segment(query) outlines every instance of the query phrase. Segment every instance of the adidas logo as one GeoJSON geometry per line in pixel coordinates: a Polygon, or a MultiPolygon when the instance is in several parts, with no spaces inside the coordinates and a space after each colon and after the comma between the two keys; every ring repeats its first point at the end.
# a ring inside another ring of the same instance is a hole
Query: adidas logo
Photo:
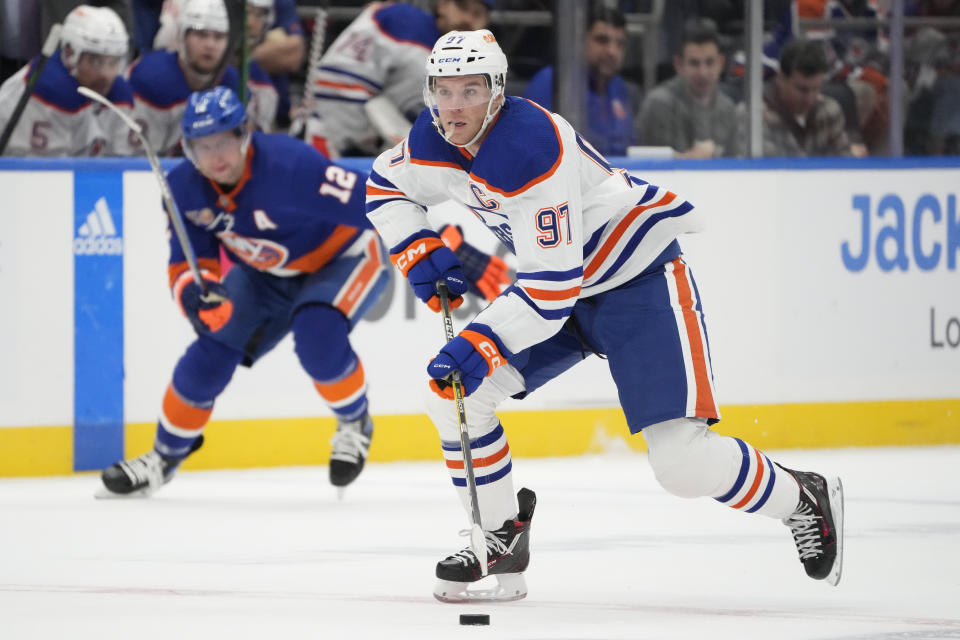
{"type": "Polygon", "coordinates": [[[101,197],[95,204],[94,209],[88,213],[86,221],[79,228],[73,242],[74,254],[79,255],[121,255],[123,251],[123,245],[122,238],[118,237],[115,225],[105,197],[101,197]]]}

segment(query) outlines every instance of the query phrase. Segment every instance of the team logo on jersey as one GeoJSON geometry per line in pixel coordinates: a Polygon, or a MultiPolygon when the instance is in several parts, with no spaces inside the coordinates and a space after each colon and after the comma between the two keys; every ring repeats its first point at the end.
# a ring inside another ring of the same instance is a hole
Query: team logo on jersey
{"type": "Polygon", "coordinates": [[[289,255],[288,249],[280,244],[269,240],[257,238],[250,238],[230,232],[221,232],[216,235],[229,250],[239,258],[251,266],[262,271],[267,271],[285,264],[289,255]]]}
{"type": "Polygon", "coordinates": [[[118,235],[116,227],[105,197],[100,197],[96,202],[93,210],[88,213],[86,220],[79,228],[73,242],[74,253],[78,255],[122,255],[123,245],[122,239],[118,235]]]}
{"type": "Polygon", "coordinates": [[[187,210],[184,215],[197,226],[207,227],[213,223],[216,217],[211,208],[207,207],[200,210],[187,210]]]}

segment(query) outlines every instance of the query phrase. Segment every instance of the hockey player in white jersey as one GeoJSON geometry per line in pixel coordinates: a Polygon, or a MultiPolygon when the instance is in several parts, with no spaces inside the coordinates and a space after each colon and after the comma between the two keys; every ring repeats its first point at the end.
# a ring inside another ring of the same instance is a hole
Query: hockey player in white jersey
{"type": "Polygon", "coordinates": [[[336,38],[321,58],[313,78],[312,112],[306,120],[306,140],[328,157],[336,158],[345,155],[377,155],[385,146],[391,146],[404,137],[422,107],[423,63],[439,35],[452,30],[474,30],[486,27],[492,0],[437,0],[433,15],[409,4],[399,3],[372,3],[336,38]]]}
{"type": "MultiPolygon", "coordinates": [[[[88,87],[107,97],[121,109],[132,110],[133,102],[130,87],[121,74],[128,52],[128,36],[123,23],[112,9],[80,5],[69,13],[62,26],[59,47],[43,70],[9,141],[5,154],[24,156],[92,156],[130,155],[136,152],[131,143],[132,135],[118,116],[78,93],[78,86],[88,87]]],[[[0,86],[0,130],[7,124],[25,87],[28,74],[39,59],[36,58],[0,86]]]]}
{"type": "Polygon", "coordinates": [[[807,575],[837,584],[842,562],[843,496],[839,478],[784,468],[741,439],[719,435],[709,428],[721,418],[714,391],[705,321],[696,285],[676,238],[701,227],[700,212],[678,195],[609,165],[564,119],[527,100],[503,95],[507,61],[490,31],[450,32],[439,39],[428,58],[424,109],[405,141],[378,157],[368,181],[367,212],[401,271],[410,281],[417,296],[435,306],[437,281],[444,281],[453,296],[465,290],[455,273],[456,261],[428,225],[424,208],[451,198],[466,205],[517,256],[517,280],[439,351],[427,368],[431,390],[428,411],[439,432],[446,465],[465,507],[468,500],[457,417],[447,380],[451,371],[460,371],[466,395],[466,416],[490,574],[499,579],[496,588],[484,590],[475,584],[483,573],[471,548],[438,562],[436,595],[440,600],[515,599],[527,594],[522,574],[529,562],[529,532],[536,496],[523,488],[515,501],[508,437],[494,410],[503,399],[524,397],[592,353],[607,358],[631,434],[644,433],[655,477],[668,492],[686,498],[709,496],[734,509],[781,519],[791,530],[807,575]]]}
{"type": "MultiPolygon", "coordinates": [[[[233,65],[220,66],[220,62],[226,52],[229,38],[229,20],[223,0],[186,0],[177,6],[177,51],[156,50],[145,55],[130,67],[129,80],[134,92],[135,117],[144,128],[151,144],[161,156],[179,152],[180,136],[180,121],[190,92],[206,89],[213,85],[226,86],[237,92],[240,82],[240,72],[233,65]]],[[[250,120],[261,131],[270,132],[276,116],[278,95],[268,75],[255,63],[251,62],[247,86],[251,94],[246,109],[250,120]]]]}

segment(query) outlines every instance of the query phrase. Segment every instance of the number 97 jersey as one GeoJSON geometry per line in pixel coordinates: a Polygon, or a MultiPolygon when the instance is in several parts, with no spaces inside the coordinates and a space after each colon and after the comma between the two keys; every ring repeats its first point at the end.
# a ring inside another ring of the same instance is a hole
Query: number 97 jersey
{"type": "Polygon", "coordinates": [[[622,169],[614,168],[564,120],[528,100],[507,96],[475,156],[447,142],[435,128],[429,110],[423,110],[405,142],[378,156],[367,184],[367,214],[392,253],[428,226],[424,208],[451,199],[464,204],[517,258],[517,280],[473,320],[490,328],[513,354],[549,338],[562,327],[577,301],[620,286],[642,273],[680,234],[700,228],[699,215],[692,206],[674,193],[638,179],[622,169]]]}

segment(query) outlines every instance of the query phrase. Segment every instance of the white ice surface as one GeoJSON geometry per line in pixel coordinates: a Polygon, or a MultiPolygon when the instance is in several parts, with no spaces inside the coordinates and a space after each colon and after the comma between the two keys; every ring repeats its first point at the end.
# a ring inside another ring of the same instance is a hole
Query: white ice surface
{"type": "Polygon", "coordinates": [[[459,639],[820,638],[905,640],[960,638],[960,446],[768,452],[770,457],[797,468],[840,473],[846,489],[846,547],[843,577],[837,589],[805,577],[786,527],[775,520],[728,510],[708,499],[686,501],[667,495],[656,483],[643,454],[514,461],[516,484],[537,490],[528,599],[510,604],[461,606],[438,603],[431,596],[434,562],[463,545],[456,531],[466,523],[441,463],[371,464],[341,502],[326,481],[326,467],[184,473],[150,500],[93,500],[96,476],[0,480],[0,639],[205,638],[459,639]],[[490,613],[490,627],[459,627],[459,613],[490,613]]]}

